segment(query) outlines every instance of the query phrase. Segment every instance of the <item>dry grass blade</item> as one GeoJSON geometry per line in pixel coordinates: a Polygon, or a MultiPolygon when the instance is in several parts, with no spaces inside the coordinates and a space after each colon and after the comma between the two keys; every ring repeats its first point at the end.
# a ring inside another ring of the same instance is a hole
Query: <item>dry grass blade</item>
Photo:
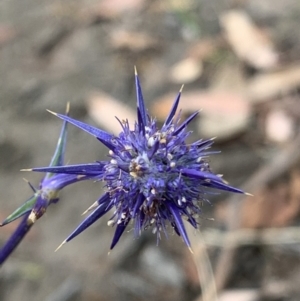
{"type": "Polygon", "coordinates": [[[199,279],[201,290],[201,297],[198,298],[197,301],[217,301],[218,299],[215,283],[213,271],[207,251],[205,241],[200,230],[195,233],[193,228],[189,225],[186,227],[191,241],[193,252],[192,256],[196,267],[199,279]]]}
{"type": "Polygon", "coordinates": [[[205,243],[210,246],[221,247],[225,245],[228,247],[236,247],[244,245],[281,245],[296,244],[300,243],[300,228],[295,226],[295,227],[276,228],[258,229],[260,230],[252,229],[241,229],[226,233],[217,229],[207,229],[202,232],[202,237],[205,243]]]}

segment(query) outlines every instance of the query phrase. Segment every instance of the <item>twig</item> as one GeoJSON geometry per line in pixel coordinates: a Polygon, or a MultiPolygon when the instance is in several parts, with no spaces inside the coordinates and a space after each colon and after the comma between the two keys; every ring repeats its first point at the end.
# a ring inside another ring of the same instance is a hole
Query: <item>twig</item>
{"type": "Polygon", "coordinates": [[[270,228],[255,230],[257,229],[241,229],[230,232],[223,233],[223,231],[216,229],[207,229],[202,232],[202,236],[205,243],[207,245],[218,247],[222,247],[225,245],[228,247],[235,247],[243,245],[275,245],[300,244],[300,227],[287,227],[283,228],[270,228]]]}
{"type": "MultiPolygon", "coordinates": [[[[300,148],[300,133],[286,148],[278,151],[269,162],[256,172],[251,177],[242,187],[245,191],[250,192],[259,190],[269,183],[283,174],[288,170],[299,160],[300,154],[299,150],[300,148]]],[[[217,262],[215,273],[215,278],[217,291],[221,291],[225,286],[231,272],[232,264],[236,250],[232,245],[224,245],[224,247],[217,262]]],[[[227,218],[227,231],[233,231],[240,228],[242,201],[243,196],[239,195],[235,195],[229,199],[228,213],[227,218]]]]}
{"type": "Polygon", "coordinates": [[[200,230],[197,231],[195,235],[194,230],[192,227],[188,226],[187,229],[192,245],[193,253],[193,259],[195,263],[198,275],[200,285],[201,289],[201,296],[198,301],[217,301],[218,299],[215,283],[213,271],[207,251],[206,246],[205,240],[200,230]]]}

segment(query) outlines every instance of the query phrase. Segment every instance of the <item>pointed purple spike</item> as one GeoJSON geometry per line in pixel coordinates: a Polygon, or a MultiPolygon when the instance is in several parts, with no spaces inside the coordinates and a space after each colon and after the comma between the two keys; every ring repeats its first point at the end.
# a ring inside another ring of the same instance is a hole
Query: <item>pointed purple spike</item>
{"type": "Polygon", "coordinates": [[[32,171],[39,172],[43,172],[60,173],[69,174],[82,175],[80,174],[89,175],[96,175],[101,174],[102,171],[105,164],[103,163],[89,163],[87,164],[69,165],[65,166],[45,167],[35,168],[31,169],[32,171]]]}
{"type": "MultiPolygon", "coordinates": [[[[45,188],[46,186],[45,190],[49,192],[51,190],[55,193],[62,189],[68,185],[82,181],[92,179],[96,179],[100,178],[96,175],[85,175],[69,174],[65,174],[61,173],[63,174],[57,174],[46,181],[43,181],[43,184],[45,188]]],[[[43,189],[40,191],[43,191],[44,187],[43,189]]]]}
{"type": "Polygon", "coordinates": [[[138,120],[139,125],[145,127],[145,126],[147,123],[147,114],[144,101],[140,83],[137,72],[136,67],[135,69],[135,76],[136,94],[137,98],[138,120]]]}
{"type": "Polygon", "coordinates": [[[174,102],[170,112],[164,123],[163,127],[170,124],[172,121],[172,120],[176,113],[180,99],[183,87],[184,86],[182,86],[174,102]]]}
{"type": "Polygon", "coordinates": [[[124,133],[125,129],[124,124],[122,122],[116,115],[115,117],[116,119],[119,123],[124,133]]]}
{"type": "Polygon", "coordinates": [[[145,199],[145,196],[141,193],[140,193],[137,198],[135,203],[132,215],[133,218],[137,217],[136,216],[138,211],[143,203],[145,199]]]}
{"type": "MultiPolygon", "coordinates": [[[[55,151],[50,163],[50,166],[59,166],[63,165],[64,159],[65,150],[66,146],[67,134],[67,124],[68,124],[66,120],[64,120],[62,127],[57,144],[55,151]]],[[[66,116],[69,116],[70,107],[70,103],[67,103],[66,112],[66,116]]],[[[47,175],[50,176],[52,175],[47,175]]]]}
{"type": "Polygon", "coordinates": [[[187,221],[196,229],[198,228],[197,222],[196,221],[193,217],[189,217],[187,221]]]}
{"type": "Polygon", "coordinates": [[[191,250],[191,245],[188,236],[186,232],[186,230],[179,212],[177,208],[174,204],[169,204],[169,207],[170,211],[174,218],[175,223],[177,227],[178,232],[179,232],[188,248],[191,250]]]}
{"type": "Polygon", "coordinates": [[[125,221],[122,221],[121,223],[117,225],[115,232],[110,248],[110,250],[112,250],[118,242],[120,238],[124,232],[127,226],[130,221],[130,218],[125,221]]]}
{"type": "Polygon", "coordinates": [[[35,194],[36,190],[37,191],[35,187],[28,181],[25,182],[27,182],[29,186],[35,194]]]}
{"type": "Polygon", "coordinates": [[[198,111],[194,113],[186,120],[174,131],[172,135],[175,136],[181,132],[198,114],[200,112],[198,111]]]}
{"type": "Polygon", "coordinates": [[[192,145],[197,146],[197,147],[199,151],[202,150],[209,148],[214,142],[215,138],[213,138],[206,140],[202,140],[202,139],[197,141],[193,143],[192,144],[192,145]]]}
{"type": "Polygon", "coordinates": [[[113,151],[115,150],[115,146],[110,142],[108,142],[102,139],[98,138],[96,139],[98,140],[109,149],[113,151]]]}
{"type": "Polygon", "coordinates": [[[108,206],[107,205],[109,201],[109,194],[107,193],[99,200],[99,204],[101,201],[101,203],[98,208],[95,209],[88,217],[84,219],[76,229],[68,236],[64,242],[68,242],[85,230],[100,218],[111,209],[112,205],[108,206]]]}
{"type": "Polygon", "coordinates": [[[137,108],[138,126],[139,131],[142,131],[143,135],[145,135],[145,126],[142,120],[141,113],[139,109],[140,108],[137,108]]]}
{"type": "Polygon", "coordinates": [[[190,178],[193,178],[203,180],[212,180],[220,182],[222,182],[222,179],[216,175],[212,174],[213,173],[199,171],[192,169],[184,168],[180,170],[181,175],[186,176],[190,178]]]}
{"type": "Polygon", "coordinates": [[[177,223],[171,223],[172,227],[174,228],[175,232],[178,236],[182,236],[181,235],[176,224],[177,223]]]}
{"type": "Polygon", "coordinates": [[[28,199],[19,207],[6,218],[0,225],[1,227],[6,225],[6,224],[10,223],[19,218],[23,216],[32,210],[37,200],[38,196],[38,194],[36,193],[28,199]]]}
{"type": "Polygon", "coordinates": [[[211,183],[205,183],[205,182],[201,184],[201,185],[212,188],[226,191],[231,192],[243,194],[245,194],[245,192],[241,190],[231,186],[225,183],[214,181],[209,182],[211,183]]]}
{"type": "Polygon", "coordinates": [[[106,147],[108,145],[112,148],[114,148],[113,144],[111,144],[111,140],[113,137],[112,135],[106,132],[95,127],[91,126],[87,124],[74,119],[68,116],[56,113],[49,111],[51,113],[65,121],[66,121],[72,124],[95,137],[103,143],[105,142],[106,147]]]}

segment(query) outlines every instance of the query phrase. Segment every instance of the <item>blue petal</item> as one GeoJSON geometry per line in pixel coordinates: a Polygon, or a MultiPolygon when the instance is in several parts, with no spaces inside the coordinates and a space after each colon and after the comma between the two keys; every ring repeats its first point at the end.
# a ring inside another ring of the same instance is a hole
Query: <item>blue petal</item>
{"type": "Polygon", "coordinates": [[[130,219],[129,219],[125,221],[124,221],[117,225],[115,232],[110,248],[112,250],[118,242],[121,236],[124,232],[127,226],[130,221],[130,219]]]}

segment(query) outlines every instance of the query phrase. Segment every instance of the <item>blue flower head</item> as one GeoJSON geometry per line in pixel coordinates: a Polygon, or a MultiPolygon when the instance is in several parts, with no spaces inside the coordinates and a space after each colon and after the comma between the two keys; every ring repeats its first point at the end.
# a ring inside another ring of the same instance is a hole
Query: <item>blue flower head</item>
{"type": "Polygon", "coordinates": [[[190,249],[190,242],[183,222],[185,218],[194,228],[198,228],[197,217],[201,210],[201,204],[210,188],[239,193],[243,193],[243,191],[228,185],[222,178],[211,171],[207,158],[212,152],[208,150],[213,143],[213,139],[205,140],[199,140],[188,145],[186,141],[190,133],[187,129],[188,124],[197,116],[198,112],[194,113],[184,122],[180,123],[179,118],[175,116],[181,95],[180,91],[163,125],[159,127],[155,119],[149,116],[146,109],[138,76],[135,71],[135,80],[137,99],[137,120],[131,129],[128,120],[118,120],[122,130],[118,137],[64,115],[53,113],[58,117],[72,124],[94,136],[108,148],[108,160],[85,164],[44,168],[35,168],[34,171],[50,172],[77,175],[93,175],[105,183],[105,193],[86,211],[92,211],[62,244],[71,240],[113,208],[113,212],[108,224],[115,227],[115,231],[110,248],[114,248],[127,226],[132,225],[136,237],[140,236],[142,231],[150,227],[160,240],[161,232],[167,235],[169,224],[182,239],[190,249]]]}

